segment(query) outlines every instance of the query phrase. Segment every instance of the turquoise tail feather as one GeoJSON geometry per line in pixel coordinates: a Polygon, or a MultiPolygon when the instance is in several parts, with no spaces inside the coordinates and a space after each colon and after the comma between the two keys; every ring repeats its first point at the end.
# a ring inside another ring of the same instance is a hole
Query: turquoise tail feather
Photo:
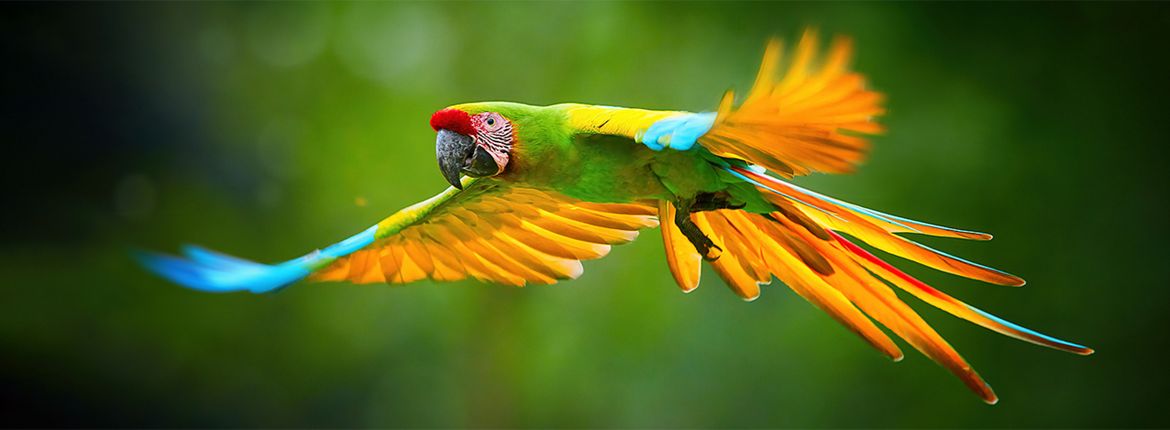
{"type": "MultiPolygon", "coordinates": [[[[904,218],[899,218],[902,222],[890,219],[891,215],[886,214],[819,194],[796,186],[788,182],[782,182],[778,179],[759,173],[771,181],[783,184],[787,188],[806,196],[871,216],[878,219],[907,229],[913,232],[922,232],[906,224],[933,225],[904,218]]],[[[1001,275],[1017,283],[1000,283],[1004,285],[1019,286],[1025,285],[1023,280],[1000,270],[956,256],[947,253],[905,238],[900,236],[899,239],[913,247],[929,252],[941,257],[1001,275]]],[[[724,170],[762,189],[823,213],[830,213],[814,206],[805,204],[773,186],[747,176],[746,171],[738,170],[734,167],[723,167],[724,170]]],[[[936,228],[945,229],[949,231],[976,234],[983,234],[968,231],[935,226],[936,228]]],[[[930,266],[940,270],[946,271],[947,269],[936,266],[930,266]]]]}

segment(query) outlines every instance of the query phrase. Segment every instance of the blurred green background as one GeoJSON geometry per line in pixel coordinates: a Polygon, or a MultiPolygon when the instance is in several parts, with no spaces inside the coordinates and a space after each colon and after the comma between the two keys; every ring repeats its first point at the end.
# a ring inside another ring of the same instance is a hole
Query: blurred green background
{"type": "Polygon", "coordinates": [[[1134,427],[1165,425],[1170,284],[1167,273],[1167,37],[1170,9],[1165,3],[501,3],[306,3],[5,4],[0,10],[4,49],[2,119],[8,190],[0,264],[0,421],[7,425],[119,426],[446,427],[1134,427]],[[856,38],[856,67],[889,97],[888,134],[876,138],[872,157],[856,175],[804,177],[798,183],[883,211],[997,234],[990,244],[928,239],[929,244],[1022,275],[1030,281],[1023,289],[989,286],[901,264],[949,293],[1011,320],[1098,349],[1090,358],[1055,352],[993,334],[907,298],[987,379],[1003,399],[998,406],[985,406],[949,374],[916,352],[894,364],[777,283],[752,304],[741,302],[709,271],[695,293],[680,294],[667,271],[657,230],[593,263],[578,281],[519,289],[465,282],[402,287],[304,284],[270,295],[197,293],[167,283],[135,267],[127,252],[136,247],[171,251],[188,241],[261,261],[279,261],[340,239],[446,187],[435,166],[429,113],[465,101],[575,102],[695,110],[712,109],[724,89],[749,87],[767,36],[795,39],[806,25],[856,38]]]}

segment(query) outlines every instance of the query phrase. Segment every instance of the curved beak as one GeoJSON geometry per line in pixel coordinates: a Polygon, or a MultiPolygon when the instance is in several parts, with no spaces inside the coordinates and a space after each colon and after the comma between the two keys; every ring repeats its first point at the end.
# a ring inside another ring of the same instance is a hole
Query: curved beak
{"type": "Polygon", "coordinates": [[[474,177],[484,177],[496,175],[502,170],[490,153],[484,148],[476,145],[471,137],[445,129],[439,129],[436,144],[436,154],[441,172],[447,182],[458,189],[462,189],[461,178],[463,174],[474,177]]]}
{"type": "Polygon", "coordinates": [[[475,151],[476,147],[472,138],[468,136],[444,129],[439,129],[436,140],[436,155],[442,175],[448,183],[458,189],[462,190],[461,178],[463,169],[468,165],[475,151]]]}

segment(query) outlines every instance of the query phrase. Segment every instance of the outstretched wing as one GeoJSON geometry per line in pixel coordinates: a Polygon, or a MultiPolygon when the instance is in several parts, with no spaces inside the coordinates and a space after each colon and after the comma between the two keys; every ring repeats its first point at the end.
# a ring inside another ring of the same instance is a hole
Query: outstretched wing
{"type": "Polygon", "coordinates": [[[699,138],[699,144],[716,155],[745,160],[787,177],[807,174],[813,171],[828,173],[850,173],[867,153],[869,144],[861,135],[880,133],[884,129],[873,120],[884,112],[882,94],[866,89],[864,76],[847,69],[853,49],[851,42],[845,37],[836,37],[826,58],[820,60],[817,55],[818,44],[815,32],[806,31],[797,46],[793,56],[781,77],[776,70],[782,65],[781,42],[773,39],[768,45],[754,85],[738,109],[732,107],[734,96],[730,90],[723,98],[711,128],[699,138]]]}
{"type": "Polygon", "coordinates": [[[733,107],[735,95],[730,91],[725,94],[716,112],[693,113],[680,111],[665,111],[572,104],[559,105],[565,110],[571,127],[578,133],[618,135],[630,138],[655,150],[666,148],[686,150],[697,144],[716,156],[747,161],[786,177],[808,174],[812,172],[837,173],[850,172],[866,156],[869,146],[863,135],[880,133],[884,129],[873,120],[884,112],[883,95],[865,88],[865,77],[848,69],[852,51],[852,43],[844,37],[836,38],[827,56],[819,59],[817,37],[813,31],[805,31],[790,61],[782,61],[780,41],[774,39],[768,45],[755,83],[739,107],[733,107]]]}
{"type": "Polygon", "coordinates": [[[463,192],[452,189],[424,203],[422,213],[410,213],[408,209],[379,223],[376,241],[369,246],[337,261],[312,276],[312,280],[346,280],[357,283],[407,283],[426,278],[442,281],[453,281],[471,277],[482,281],[521,286],[527,283],[550,284],[563,279],[574,279],[582,273],[581,261],[601,258],[608,253],[612,245],[630,242],[637,238],[639,229],[658,226],[656,208],[648,203],[604,204],[579,201],[554,192],[521,187],[490,179],[477,179],[466,185],[463,192]]]}
{"type": "MultiPolygon", "coordinates": [[[[775,208],[769,213],[751,213],[740,210],[720,210],[690,214],[690,220],[724,252],[710,265],[734,292],[750,301],[775,277],[894,360],[904,357],[897,345],[878,327],[878,323],[951,371],[989,404],[998,401],[993,391],[948,342],[894,292],[894,288],[910,293],[930,305],[991,330],[1032,343],[1083,355],[1093,354],[1093,349],[1024,328],[960,301],[912,277],[851,242],[846,235],[886,252],[948,273],[997,284],[1017,286],[1025,284],[1021,278],[926,247],[902,235],[906,233],[980,240],[990,240],[990,235],[938,226],[890,215],[815,193],[780,179],[817,171],[831,173],[849,172],[864,156],[869,145],[860,135],[882,131],[872,118],[882,113],[881,96],[864,88],[862,77],[845,69],[851,49],[847,41],[839,38],[824,61],[817,61],[815,36],[807,31],[790,62],[781,63],[780,44],[774,41],[769,45],[756,83],[738,108],[732,108],[733,95],[729,92],[711,119],[698,114],[681,114],[660,119],[641,117],[653,121],[640,136],[648,146],[688,146],[695,142],[721,159],[714,162],[734,177],[753,185],[775,208]],[[694,137],[706,119],[709,129],[694,137]],[[782,63],[788,68],[777,74],[782,63]]],[[[662,230],[668,265],[678,285],[686,292],[698,287],[701,256],[674,223],[675,209],[670,202],[661,202],[662,230]]]]}
{"type": "Polygon", "coordinates": [[[423,279],[450,281],[471,278],[508,285],[549,284],[581,275],[581,261],[604,257],[613,245],[635,240],[640,229],[657,226],[657,208],[649,203],[603,204],[578,201],[554,192],[521,187],[489,178],[478,179],[464,178],[464,191],[452,187],[430,199],[397,212],[376,225],[344,241],[285,262],[271,265],[256,263],[193,246],[184,247],[185,258],[147,252],[139,256],[145,267],[179,284],[199,290],[216,292],[247,291],[258,293],[273,291],[309,276],[313,280],[347,280],[357,283],[405,283],[423,279]]]}

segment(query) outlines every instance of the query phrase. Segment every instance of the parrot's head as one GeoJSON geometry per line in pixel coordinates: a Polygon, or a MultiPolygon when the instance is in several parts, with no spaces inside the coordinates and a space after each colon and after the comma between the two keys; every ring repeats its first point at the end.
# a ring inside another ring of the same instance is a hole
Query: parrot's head
{"type": "Polygon", "coordinates": [[[516,137],[513,123],[508,117],[485,106],[473,105],[460,105],[436,111],[431,117],[430,124],[437,133],[436,146],[436,154],[442,175],[454,187],[462,189],[460,179],[463,174],[473,177],[482,177],[493,176],[503,173],[509,162],[516,137]]]}

